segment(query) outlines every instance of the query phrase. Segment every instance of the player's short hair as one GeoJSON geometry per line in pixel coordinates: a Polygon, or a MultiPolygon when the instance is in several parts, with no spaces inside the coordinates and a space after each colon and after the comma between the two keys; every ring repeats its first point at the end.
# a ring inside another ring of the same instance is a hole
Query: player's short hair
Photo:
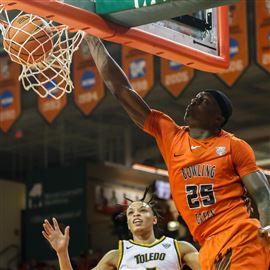
{"type": "Polygon", "coordinates": [[[222,127],[226,124],[230,117],[232,113],[233,108],[231,100],[222,92],[217,90],[208,89],[203,91],[211,95],[216,101],[220,108],[222,116],[223,116],[225,120],[224,121],[221,126],[222,127]]]}

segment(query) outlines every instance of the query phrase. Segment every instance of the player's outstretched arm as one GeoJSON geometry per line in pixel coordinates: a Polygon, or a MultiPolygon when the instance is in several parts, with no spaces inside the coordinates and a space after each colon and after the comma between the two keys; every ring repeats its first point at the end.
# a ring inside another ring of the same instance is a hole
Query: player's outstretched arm
{"type": "Polygon", "coordinates": [[[199,254],[196,248],[191,244],[187,242],[183,241],[178,241],[178,244],[181,256],[182,262],[187,265],[187,266],[193,270],[201,270],[201,268],[199,262],[199,254]]]}
{"type": "Polygon", "coordinates": [[[146,118],[150,111],[149,107],[144,101],[136,92],[132,87],[127,77],[119,65],[115,61],[111,56],[100,39],[89,35],[85,38],[87,42],[92,56],[103,80],[111,92],[118,100],[133,121],[142,129],[146,118]]]}
{"type": "Polygon", "coordinates": [[[270,247],[270,195],[270,189],[268,183],[268,182],[265,176],[261,171],[257,171],[246,175],[242,177],[242,181],[249,192],[255,201],[257,206],[260,218],[260,222],[261,222],[263,228],[261,228],[258,232],[258,236],[262,243],[267,246],[270,247]]]}
{"type": "Polygon", "coordinates": [[[54,217],[53,220],[53,224],[50,224],[48,220],[46,218],[44,221],[43,225],[44,231],[42,231],[42,233],[44,237],[50,244],[52,248],[56,251],[58,258],[60,269],[61,270],[72,270],[72,268],[68,252],[69,238],[69,226],[66,227],[63,234],[60,229],[57,221],[54,217]]]}
{"type": "Polygon", "coordinates": [[[112,250],[105,254],[96,267],[91,270],[115,270],[117,269],[117,265],[119,256],[119,250],[112,250]]]}

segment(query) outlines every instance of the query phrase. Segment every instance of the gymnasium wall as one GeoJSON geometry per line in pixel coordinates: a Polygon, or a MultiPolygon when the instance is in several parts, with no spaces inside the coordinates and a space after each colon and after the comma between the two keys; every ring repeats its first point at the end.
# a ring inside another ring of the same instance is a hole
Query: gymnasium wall
{"type": "Polygon", "coordinates": [[[21,183],[4,180],[0,180],[0,269],[9,268],[6,266],[11,266],[12,262],[15,261],[17,256],[20,256],[21,240],[21,212],[25,207],[25,203],[26,189],[25,184],[21,183]]]}
{"type": "Polygon", "coordinates": [[[85,167],[84,163],[80,163],[62,167],[53,167],[45,169],[33,171],[27,178],[26,182],[27,190],[27,204],[23,220],[25,246],[22,250],[27,261],[34,260],[38,261],[55,260],[55,253],[50,247],[48,243],[43,237],[41,233],[43,229],[42,225],[45,218],[49,220],[53,217],[57,218],[62,228],[70,224],[71,232],[70,246],[69,250],[71,257],[79,256],[80,252],[87,248],[86,233],[85,206],[86,202],[85,197],[85,167]]]}

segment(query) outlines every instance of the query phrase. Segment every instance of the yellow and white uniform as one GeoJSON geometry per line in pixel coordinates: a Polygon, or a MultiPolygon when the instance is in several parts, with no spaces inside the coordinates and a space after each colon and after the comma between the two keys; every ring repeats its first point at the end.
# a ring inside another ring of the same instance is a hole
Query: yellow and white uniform
{"type": "Polygon", "coordinates": [[[143,244],[137,243],[132,240],[119,240],[119,252],[120,254],[117,269],[122,270],[178,270],[182,268],[181,259],[180,253],[177,241],[171,238],[163,236],[163,237],[151,244],[143,244]]]}

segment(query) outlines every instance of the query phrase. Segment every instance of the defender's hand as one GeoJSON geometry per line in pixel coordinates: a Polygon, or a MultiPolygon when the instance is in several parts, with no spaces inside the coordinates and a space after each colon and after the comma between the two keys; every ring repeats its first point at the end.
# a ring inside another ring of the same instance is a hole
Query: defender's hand
{"type": "Polygon", "coordinates": [[[48,220],[46,218],[44,221],[43,225],[44,231],[42,231],[42,233],[44,237],[50,244],[53,249],[58,253],[66,252],[68,250],[69,238],[69,230],[70,230],[69,226],[66,227],[63,234],[60,229],[57,221],[54,217],[53,220],[53,224],[50,224],[48,220]]]}

